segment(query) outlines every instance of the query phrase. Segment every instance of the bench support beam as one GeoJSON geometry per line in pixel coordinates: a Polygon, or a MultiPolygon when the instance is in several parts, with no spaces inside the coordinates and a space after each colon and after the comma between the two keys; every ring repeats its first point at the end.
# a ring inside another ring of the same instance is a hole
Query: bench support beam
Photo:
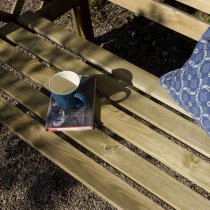
{"type": "Polygon", "coordinates": [[[88,4],[88,0],[80,0],[80,4],[73,8],[72,12],[73,24],[75,32],[80,36],[85,38],[90,41],[93,41],[94,37],[92,25],[90,14],[89,6],[88,4]]]}
{"type": "Polygon", "coordinates": [[[88,4],[88,0],[79,0],[81,1],[75,0],[66,0],[64,1],[56,0],[47,4],[41,9],[36,13],[43,17],[44,17],[52,21],[59,17],[63,14],[67,12],[72,9],[72,13],[73,23],[74,29],[77,34],[78,35],[88,40],[93,41],[94,36],[93,31],[90,15],[89,5],[88,4]]]}

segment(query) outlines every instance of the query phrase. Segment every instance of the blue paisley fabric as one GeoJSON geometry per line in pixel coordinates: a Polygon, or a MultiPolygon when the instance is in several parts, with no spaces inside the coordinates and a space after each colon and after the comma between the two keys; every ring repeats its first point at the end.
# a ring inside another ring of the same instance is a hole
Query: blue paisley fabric
{"type": "Polygon", "coordinates": [[[189,113],[192,115],[192,116],[205,131],[210,135],[210,27],[209,27],[197,44],[191,56],[185,63],[182,68],[170,72],[164,75],[160,79],[160,83],[169,93],[174,100],[189,113]]]}

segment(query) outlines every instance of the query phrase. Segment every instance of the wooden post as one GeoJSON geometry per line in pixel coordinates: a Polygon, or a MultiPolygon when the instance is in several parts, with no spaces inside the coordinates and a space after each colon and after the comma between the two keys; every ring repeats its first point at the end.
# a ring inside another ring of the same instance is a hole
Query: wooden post
{"type": "Polygon", "coordinates": [[[46,5],[53,1],[54,0],[41,0],[40,7],[40,9],[44,8],[46,5]]]}
{"type": "Polygon", "coordinates": [[[39,9],[42,9],[46,4],[46,2],[45,1],[41,1],[39,9]]]}
{"type": "Polygon", "coordinates": [[[94,35],[92,26],[92,22],[91,20],[89,7],[88,2],[88,0],[79,0],[77,6],[73,7],[72,11],[73,23],[74,29],[76,33],[80,36],[81,36],[90,41],[93,41],[94,39],[94,35]]]}
{"type": "Polygon", "coordinates": [[[12,11],[11,13],[16,16],[20,15],[22,7],[23,7],[25,0],[16,0],[13,6],[12,11]]]}
{"type": "Polygon", "coordinates": [[[46,6],[45,4],[41,9],[36,12],[37,14],[48,19],[52,21],[56,19],[74,7],[78,4],[77,1],[78,0],[54,0],[49,2],[49,4],[46,0],[43,2],[46,2],[46,6]]]}

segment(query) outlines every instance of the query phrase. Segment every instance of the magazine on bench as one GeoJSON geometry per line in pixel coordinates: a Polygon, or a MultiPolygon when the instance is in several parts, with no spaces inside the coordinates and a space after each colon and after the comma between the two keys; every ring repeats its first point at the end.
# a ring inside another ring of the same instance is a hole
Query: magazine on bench
{"type": "Polygon", "coordinates": [[[78,87],[78,91],[84,95],[87,100],[87,107],[82,109],[81,108],[75,109],[64,109],[59,106],[55,101],[51,95],[48,111],[46,123],[46,130],[54,132],[59,131],[77,131],[88,130],[93,129],[94,114],[95,96],[96,83],[96,79],[94,75],[81,75],[80,86],[78,87]]]}

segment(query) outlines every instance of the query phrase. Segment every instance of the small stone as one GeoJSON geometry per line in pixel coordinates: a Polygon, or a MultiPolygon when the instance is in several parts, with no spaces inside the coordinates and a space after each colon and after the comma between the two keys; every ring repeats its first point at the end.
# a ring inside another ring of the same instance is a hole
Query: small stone
{"type": "Polygon", "coordinates": [[[20,168],[21,170],[21,164],[19,162],[17,166],[19,170],[20,168]]]}
{"type": "Polygon", "coordinates": [[[131,35],[133,37],[137,34],[134,32],[132,32],[131,35]]]}

